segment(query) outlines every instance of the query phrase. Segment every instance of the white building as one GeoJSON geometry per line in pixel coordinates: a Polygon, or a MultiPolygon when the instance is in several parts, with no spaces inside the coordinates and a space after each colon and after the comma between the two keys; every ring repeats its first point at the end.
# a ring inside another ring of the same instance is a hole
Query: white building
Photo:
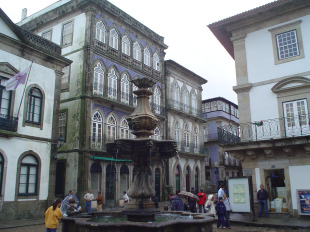
{"type": "Polygon", "coordinates": [[[24,218],[42,217],[46,209],[49,192],[50,161],[57,146],[57,132],[60,91],[61,70],[72,62],[60,55],[60,47],[15,25],[0,8],[0,216],[1,220],[24,218]],[[25,84],[20,84],[14,91],[7,91],[5,87],[7,81],[18,73],[31,67],[30,72],[25,84]]]}
{"type": "Polygon", "coordinates": [[[298,0],[279,0],[209,25],[210,29],[222,44],[231,56],[235,59],[237,84],[234,89],[238,96],[240,126],[238,131],[234,131],[229,128],[224,128],[227,133],[221,136],[227,140],[223,142],[225,149],[241,159],[244,175],[251,175],[253,179],[255,197],[260,184],[264,184],[270,195],[270,202],[280,196],[284,198],[283,208],[294,214],[303,209],[298,209],[298,189],[310,189],[310,181],[305,181],[305,177],[310,175],[310,152],[309,138],[310,132],[309,117],[310,95],[310,71],[309,67],[310,57],[310,2],[298,0]]]}

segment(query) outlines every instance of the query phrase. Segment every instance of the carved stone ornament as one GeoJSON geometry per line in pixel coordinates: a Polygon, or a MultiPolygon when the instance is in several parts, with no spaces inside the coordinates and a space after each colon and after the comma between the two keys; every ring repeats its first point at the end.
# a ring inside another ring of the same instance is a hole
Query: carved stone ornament
{"type": "Polygon", "coordinates": [[[273,158],[274,156],[274,151],[270,149],[265,149],[264,152],[266,154],[267,158],[273,158]]]}
{"type": "Polygon", "coordinates": [[[284,151],[286,155],[291,156],[295,155],[293,153],[293,149],[291,148],[283,148],[283,152],[284,151]]]}
{"type": "Polygon", "coordinates": [[[246,153],[249,158],[253,160],[257,158],[257,152],[255,151],[247,151],[246,153]]]}

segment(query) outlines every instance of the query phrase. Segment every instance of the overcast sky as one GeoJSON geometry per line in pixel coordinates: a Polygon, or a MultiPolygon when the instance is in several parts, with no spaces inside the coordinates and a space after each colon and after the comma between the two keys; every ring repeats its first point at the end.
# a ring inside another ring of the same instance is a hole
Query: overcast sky
{"type": "MultiPolygon", "coordinates": [[[[207,27],[207,25],[223,19],[263,5],[273,1],[270,0],[179,0],[109,0],[115,5],[158,34],[165,38],[164,42],[168,45],[165,59],[171,59],[209,81],[203,87],[203,92],[202,99],[211,98],[221,96],[237,104],[237,96],[231,87],[236,86],[234,61],[218,41],[207,27]]],[[[16,23],[20,21],[22,9],[27,7],[28,16],[56,2],[55,0],[0,0],[0,6],[5,13],[16,23]]]]}

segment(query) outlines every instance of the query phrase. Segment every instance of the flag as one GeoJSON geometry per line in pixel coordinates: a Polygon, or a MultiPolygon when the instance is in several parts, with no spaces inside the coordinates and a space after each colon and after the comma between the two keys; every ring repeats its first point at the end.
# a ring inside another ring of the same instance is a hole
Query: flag
{"type": "Polygon", "coordinates": [[[252,123],[257,126],[262,126],[263,125],[263,121],[260,121],[252,123]]]}
{"type": "Polygon", "coordinates": [[[13,77],[9,79],[6,83],[6,90],[8,91],[16,89],[20,83],[25,84],[25,81],[30,68],[30,66],[28,67],[24,70],[20,72],[19,72],[13,77]]]}

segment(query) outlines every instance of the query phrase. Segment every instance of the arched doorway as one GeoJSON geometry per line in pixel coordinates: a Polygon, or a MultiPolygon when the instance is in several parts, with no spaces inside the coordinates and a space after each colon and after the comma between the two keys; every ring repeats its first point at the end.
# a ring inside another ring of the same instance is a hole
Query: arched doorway
{"type": "Polygon", "coordinates": [[[175,179],[176,177],[176,193],[177,195],[180,191],[180,168],[178,165],[176,168],[175,179]]]}
{"type": "Polygon", "coordinates": [[[109,164],[106,168],[106,204],[109,206],[113,206],[115,205],[115,201],[116,183],[116,170],[115,165],[109,164]]]}
{"type": "Polygon", "coordinates": [[[196,167],[195,172],[195,192],[198,193],[199,191],[199,183],[198,185],[199,181],[199,177],[198,173],[199,173],[198,167],[196,167]]]}
{"type": "Polygon", "coordinates": [[[127,191],[129,188],[129,170],[127,165],[122,165],[121,169],[120,170],[120,187],[119,196],[120,200],[123,196],[123,191],[124,191],[128,192],[127,191]]]}
{"type": "Polygon", "coordinates": [[[189,166],[187,166],[186,171],[186,191],[188,191],[189,193],[190,189],[190,171],[189,166]]]}
{"type": "Polygon", "coordinates": [[[100,192],[101,190],[101,183],[102,169],[100,163],[93,163],[91,166],[90,170],[91,178],[91,189],[93,190],[94,194],[95,196],[99,190],[100,192]]]}
{"type": "Polygon", "coordinates": [[[160,169],[158,168],[156,168],[155,173],[155,194],[157,197],[160,202],[160,169]]]}

